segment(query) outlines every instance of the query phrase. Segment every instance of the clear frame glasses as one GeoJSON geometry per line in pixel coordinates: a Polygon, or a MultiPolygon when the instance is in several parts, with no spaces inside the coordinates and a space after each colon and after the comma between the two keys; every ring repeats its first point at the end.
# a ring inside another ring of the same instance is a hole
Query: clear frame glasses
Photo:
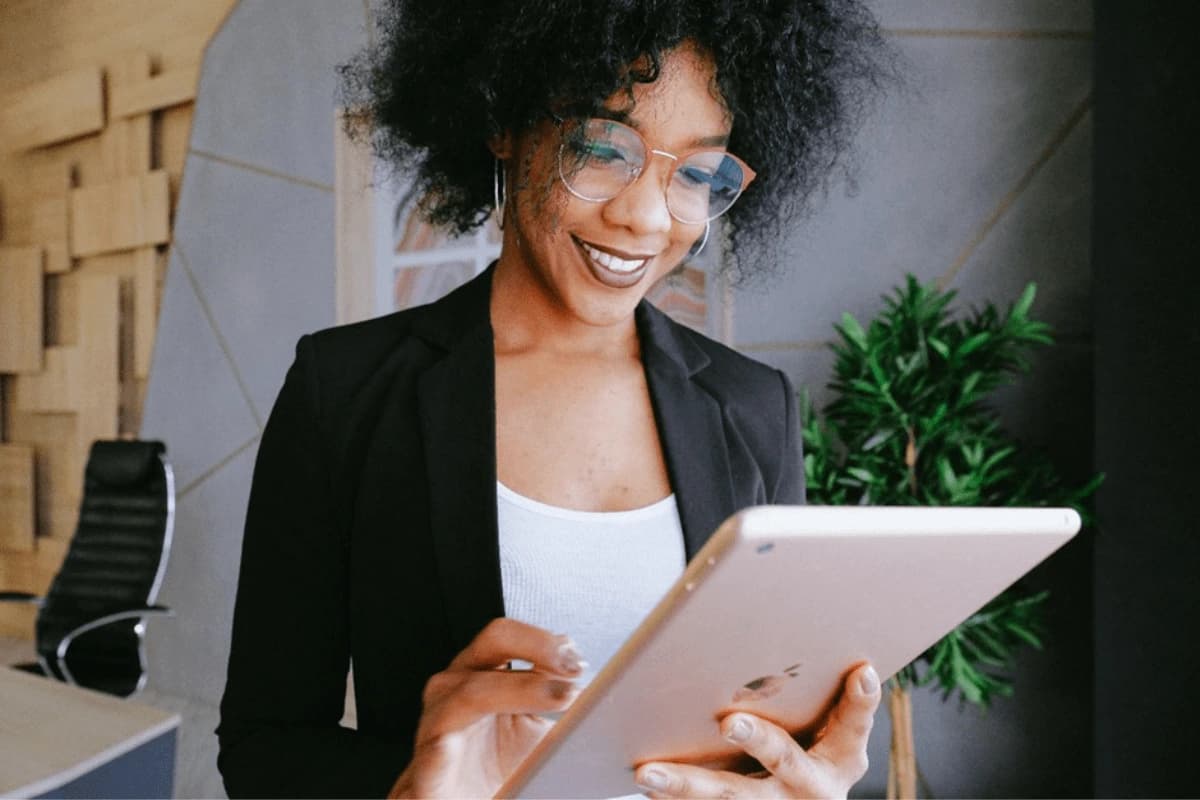
{"type": "Polygon", "coordinates": [[[704,224],[726,212],[755,177],[755,172],[740,159],[721,148],[700,148],[676,154],[650,147],[638,131],[618,121],[594,118],[565,124],[558,156],[559,176],[568,190],[575,196],[586,201],[603,202],[612,199],[637,180],[654,154],[673,160],[674,166],[666,190],[666,206],[672,217],[685,224],[704,224]]]}

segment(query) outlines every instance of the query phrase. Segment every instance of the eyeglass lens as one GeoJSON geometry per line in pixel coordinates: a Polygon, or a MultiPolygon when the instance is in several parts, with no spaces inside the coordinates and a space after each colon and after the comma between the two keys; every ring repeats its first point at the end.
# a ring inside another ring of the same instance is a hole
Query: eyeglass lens
{"type": "MultiPolygon", "coordinates": [[[[560,157],[560,172],[564,181],[572,192],[586,200],[603,201],[611,199],[636,180],[644,168],[648,157],[645,142],[637,132],[620,123],[592,118],[568,133],[560,157]]],[[[693,153],[676,163],[666,194],[667,208],[674,217],[684,223],[699,224],[715,218],[725,212],[739,196],[743,187],[744,172],[737,160],[720,150],[702,150],[693,153]]]]}

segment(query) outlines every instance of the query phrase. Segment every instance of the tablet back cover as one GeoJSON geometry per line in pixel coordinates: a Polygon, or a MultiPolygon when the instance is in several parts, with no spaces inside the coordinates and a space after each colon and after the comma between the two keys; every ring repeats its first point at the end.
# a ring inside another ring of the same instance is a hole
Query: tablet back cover
{"type": "Polygon", "coordinates": [[[732,748],[719,734],[717,720],[732,710],[748,710],[797,733],[813,725],[834,700],[849,667],[870,660],[883,678],[892,675],[1063,544],[1079,529],[1079,517],[1070,509],[761,507],[745,510],[727,521],[690,563],[682,577],[504,787],[500,796],[535,798],[612,797],[634,793],[633,766],[652,760],[694,760],[731,753],[732,748]]]}

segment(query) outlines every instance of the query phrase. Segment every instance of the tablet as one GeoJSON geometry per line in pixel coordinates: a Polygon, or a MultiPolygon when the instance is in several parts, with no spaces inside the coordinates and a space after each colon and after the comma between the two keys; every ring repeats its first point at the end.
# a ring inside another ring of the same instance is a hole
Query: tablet
{"type": "Polygon", "coordinates": [[[737,752],[719,733],[717,719],[734,710],[745,710],[771,720],[796,733],[815,725],[836,698],[849,668],[870,660],[882,678],[888,678],[1070,539],[1080,529],[1080,517],[1070,508],[865,507],[765,506],[744,510],[725,522],[691,561],[681,577],[499,791],[501,797],[544,798],[615,797],[638,792],[633,780],[634,766],[652,760],[703,760],[737,752]]]}

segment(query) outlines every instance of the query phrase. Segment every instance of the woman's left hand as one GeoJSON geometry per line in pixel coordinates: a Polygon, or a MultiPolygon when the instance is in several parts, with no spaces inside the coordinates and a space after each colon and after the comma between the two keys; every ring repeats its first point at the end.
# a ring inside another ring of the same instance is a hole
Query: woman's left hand
{"type": "Polygon", "coordinates": [[[636,772],[637,783],[653,798],[798,798],[845,798],[850,787],[863,777],[868,767],[867,742],[881,694],[878,675],[870,665],[862,665],[848,675],[840,700],[834,707],[821,731],[807,750],[801,747],[787,731],[764,719],[744,712],[733,713],[721,720],[720,727],[724,736],[762,764],[769,774],[764,777],[755,777],[683,764],[658,762],[642,764],[636,772]]]}

